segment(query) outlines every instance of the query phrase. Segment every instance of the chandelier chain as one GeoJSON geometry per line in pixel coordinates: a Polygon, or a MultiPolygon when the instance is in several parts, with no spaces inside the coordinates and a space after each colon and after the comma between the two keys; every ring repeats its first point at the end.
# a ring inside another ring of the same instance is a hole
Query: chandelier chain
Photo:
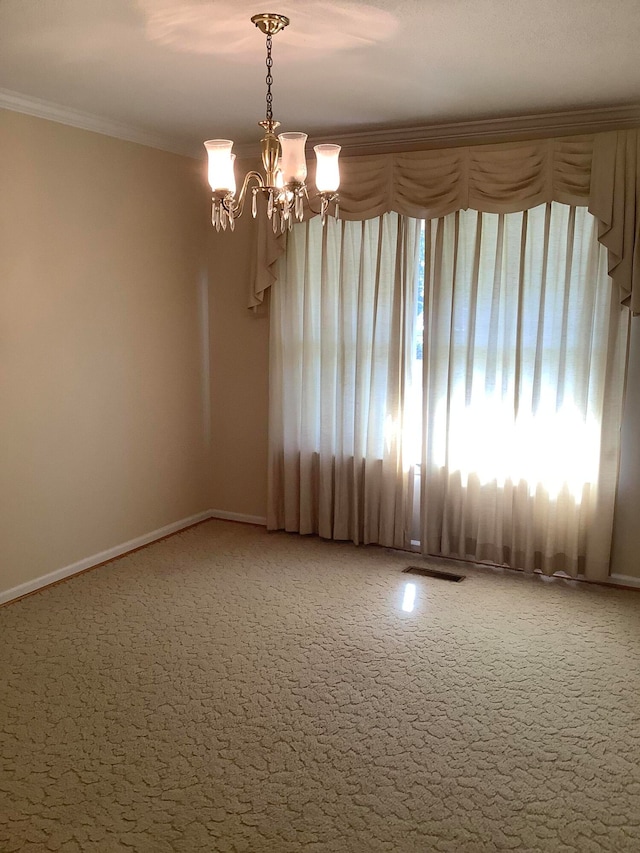
{"type": "Polygon", "coordinates": [[[271,53],[272,45],[272,36],[269,32],[266,37],[266,46],[267,50],[266,65],[267,70],[266,81],[267,88],[266,99],[266,118],[269,122],[273,120],[273,109],[272,111],[273,98],[271,88],[273,81],[273,77],[271,71],[273,64],[271,53]]]}

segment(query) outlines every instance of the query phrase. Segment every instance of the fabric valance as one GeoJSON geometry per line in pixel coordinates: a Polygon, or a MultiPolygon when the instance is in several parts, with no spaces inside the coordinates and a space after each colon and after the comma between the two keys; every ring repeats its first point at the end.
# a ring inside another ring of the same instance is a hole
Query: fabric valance
{"type": "MultiPolygon", "coordinates": [[[[626,130],[598,134],[411,152],[346,157],[341,161],[340,217],[349,220],[366,220],[392,211],[415,218],[430,219],[468,208],[491,213],[511,213],[553,201],[588,207],[599,222],[599,240],[609,250],[609,272],[620,291],[620,299],[635,313],[640,313],[640,130],[626,130]]],[[[261,219],[251,306],[263,302],[265,290],[275,281],[275,263],[284,250],[284,238],[274,236],[261,219]]]]}
{"type": "Polygon", "coordinates": [[[468,208],[495,213],[508,213],[527,209],[552,200],[585,206],[589,197],[593,136],[572,138],[551,139],[404,153],[345,158],[341,165],[340,214],[345,219],[368,219],[390,211],[421,219],[439,218],[455,211],[468,208]]]}

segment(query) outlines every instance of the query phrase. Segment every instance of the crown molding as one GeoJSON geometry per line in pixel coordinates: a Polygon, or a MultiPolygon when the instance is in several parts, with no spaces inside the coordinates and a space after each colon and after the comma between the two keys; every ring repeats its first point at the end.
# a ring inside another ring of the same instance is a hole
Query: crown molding
{"type": "Polygon", "coordinates": [[[624,107],[611,107],[588,110],[549,113],[425,126],[332,135],[332,141],[342,145],[345,155],[418,150],[500,142],[534,138],[586,134],[640,126],[640,104],[624,107]]]}
{"type": "MultiPolygon", "coordinates": [[[[342,156],[388,153],[493,143],[545,137],[585,134],[640,127],[640,104],[634,105],[536,114],[503,118],[340,133],[327,132],[321,137],[312,137],[309,141],[310,146],[329,139],[343,147],[342,156]]],[[[193,145],[139,128],[6,89],[0,88],[0,108],[18,112],[192,158],[202,159],[200,152],[193,145]]],[[[260,157],[260,147],[258,141],[234,146],[238,159],[260,157]]]]}
{"type": "Polygon", "coordinates": [[[193,149],[187,145],[181,144],[174,139],[150,132],[143,129],[127,125],[99,116],[70,108],[59,104],[25,95],[11,90],[0,88],[0,108],[25,114],[104,135],[185,156],[193,156],[193,149]]]}
{"type": "MultiPolygon", "coordinates": [[[[479,120],[432,125],[342,133],[328,133],[320,137],[309,138],[309,146],[325,141],[330,137],[331,141],[342,146],[342,156],[388,153],[493,143],[545,137],[577,135],[640,127],[640,104],[621,107],[610,107],[586,110],[546,113],[495,119],[479,120]]],[[[235,146],[238,158],[259,156],[259,143],[235,146]]]]}

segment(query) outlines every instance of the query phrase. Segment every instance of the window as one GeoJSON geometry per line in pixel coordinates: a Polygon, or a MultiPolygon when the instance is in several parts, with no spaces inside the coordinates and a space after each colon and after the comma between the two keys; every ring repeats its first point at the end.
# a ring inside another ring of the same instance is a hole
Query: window
{"type": "Polygon", "coordinates": [[[612,523],[629,312],[620,309],[606,271],[605,252],[597,241],[596,222],[586,210],[553,203],[521,213],[493,214],[464,211],[424,223],[391,213],[365,222],[308,222],[293,228],[274,292],[271,313],[270,526],[407,548],[417,539],[422,551],[575,574],[584,568],[588,552],[596,553],[602,574],[612,523]]]}
{"type": "MultiPolygon", "coordinates": [[[[611,316],[620,313],[612,299],[612,288],[606,272],[606,253],[597,241],[595,220],[585,209],[550,203],[526,212],[503,215],[464,211],[424,224],[416,312],[416,366],[412,388],[419,401],[414,408],[419,418],[426,403],[435,408],[432,421],[434,463],[459,471],[464,484],[472,474],[485,483],[526,482],[531,494],[541,485],[555,495],[566,488],[579,502],[585,484],[597,481],[601,440],[600,421],[605,392],[611,316]],[[427,351],[434,364],[428,371],[430,380],[443,377],[439,365],[448,364],[446,377],[430,400],[422,400],[421,363],[423,356],[425,275],[431,327],[427,351]]],[[[411,434],[421,434],[421,423],[414,426],[411,434]]]]}

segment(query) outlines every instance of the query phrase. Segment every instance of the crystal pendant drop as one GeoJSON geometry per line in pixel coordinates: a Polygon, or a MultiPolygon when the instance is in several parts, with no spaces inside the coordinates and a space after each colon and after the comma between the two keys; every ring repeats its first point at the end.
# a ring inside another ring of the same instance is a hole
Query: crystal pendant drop
{"type": "Polygon", "coordinates": [[[271,219],[273,215],[274,203],[273,192],[269,190],[269,195],[267,209],[267,214],[269,219],[271,219]]]}
{"type": "Polygon", "coordinates": [[[254,219],[257,217],[257,189],[253,189],[252,200],[252,215],[254,219]]]}

